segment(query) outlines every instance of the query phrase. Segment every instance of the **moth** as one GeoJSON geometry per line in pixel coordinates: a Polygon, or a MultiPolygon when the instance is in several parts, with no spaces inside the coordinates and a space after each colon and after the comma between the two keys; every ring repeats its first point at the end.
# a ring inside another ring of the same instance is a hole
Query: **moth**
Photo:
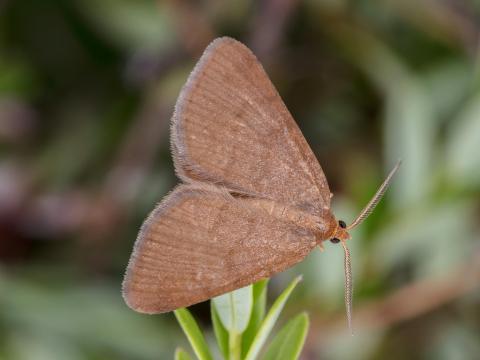
{"type": "Polygon", "coordinates": [[[335,218],[330,207],[332,195],[321,167],[294,120],[256,57],[245,45],[231,38],[223,37],[215,40],[207,47],[179,94],[171,124],[171,145],[176,173],[182,182],[157,205],[143,224],[136,240],[123,283],[123,296],[127,304],[136,311],[146,313],[161,313],[188,306],[248,285],[282,271],[301,261],[315,248],[327,240],[342,244],[345,254],[345,295],[348,321],[351,322],[352,282],[350,255],[346,242],[350,238],[349,231],[362,222],[372,211],[384,193],[399,165],[395,166],[372,199],[349,226],[335,218]]]}

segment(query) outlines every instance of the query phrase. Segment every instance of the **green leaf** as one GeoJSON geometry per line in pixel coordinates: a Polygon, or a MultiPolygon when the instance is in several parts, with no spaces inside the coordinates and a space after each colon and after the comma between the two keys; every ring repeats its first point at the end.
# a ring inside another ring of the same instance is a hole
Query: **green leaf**
{"type": "Polygon", "coordinates": [[[234,332],[241,334],[246,328],[249,322],[252,309],[253,298],[252,285],[245,287],[217,297],[212,299],[220,319],[224,327],[230,332],[234,332]]]}
{"type": "Polygon", "coordinates": [[[189,341],[198,359],[203,360],[211,360],[213,359],[206,342],[204,337],[199,328],[195,320],[189,311],[185,308],[181,308],[174,311],[174,313],[178,321],[189,341]]]}
{"type": "Polygon", "coordinates": [[[265,279],[253,284],[253,303],[252,312],[249,323],[247,327],[242,336],[242,356],[245,356],[249,349],[259,327],[265,315],[266,307],[266,297],[267,291],[268,279],[265,279]]]}
{"type": "Polygon", "coordinates": [[[395,84],[387,97],[385,104],[385,123],[384,127],[385,135],[384,145],[386,157],[388,164],[393,164],[398,158],[402,158],[403,162],[402,168],[395,178],[395,184],[389,192],[393,205],[398,208],[412,206],[426,197],[431,190],[431,176],[434,171],[435,159],[434,153],[435,143],[436,123],[431,102],[420,80],[414,77],[403,79],[401,83],[395,84]]]}
{"type": "Polygon", "coordinates": [[[224,358],[227,359],[228,357],[228,332],[222,324],[216,310],[213,301],[210,302],[212,322],[215,335],[220,351],[224,358]]]}
{"type": "Polygon", "coordinates": [[[301,276],[297,276],[291,283],[280,295],[276,300],[267,314],[261,325],[259,330],[255,337],[249,350],[244,360],[251,360],[256,359],[262,347],[276,322],[285,304],[293,290],[298,283],[301,279],[301,276]]]}
{"type": "Polygon", "coordinates": [[[447,154],[447,173],[453,183],[458,183],[465,186],[477,186],[480,182],[480,158],[478,155],[478,146],[480,142],[480,95],[477,95],[465,105],[463,110],[455,120],[451,122],[447,130],[447,142],[446,146],[447,154]]]}
{"type": "Polygon", "coordinates": [[[191,360],[191,358],[189,354],[184,350],[181,348],[177,348],[175,352],[175,356],[174,359],[177,360],[191,360]]]}
{"type": "Polygon", "coordinates": [[[307,313],[301,313],[287,323],[275,337],[262,360],[293,360],[298,359],[304,344],[308,330],[309,324],[309,319],[307,313]]]}

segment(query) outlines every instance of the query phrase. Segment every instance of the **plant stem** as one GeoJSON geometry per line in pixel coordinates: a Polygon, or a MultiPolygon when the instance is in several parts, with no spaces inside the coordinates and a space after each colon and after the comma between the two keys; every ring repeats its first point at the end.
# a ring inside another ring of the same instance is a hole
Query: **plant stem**
{"type": "Polygon", "coordinates": [[[240,360],[241,356],[241,334],[234,330],[229,332],[229,360],[240,360]]]}

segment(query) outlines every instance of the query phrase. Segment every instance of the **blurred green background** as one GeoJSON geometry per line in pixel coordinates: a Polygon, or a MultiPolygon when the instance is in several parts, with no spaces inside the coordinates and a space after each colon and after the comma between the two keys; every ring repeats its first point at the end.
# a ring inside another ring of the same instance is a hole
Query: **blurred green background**
{"type": "MultiPolygon", "coordinates": [[[[245,43],[256,53],[320,161],[335,195],[333,203],[337,217],[350,221],[366,203],[398,158],[404,159],[402,167],[384,201],[364,225],[354,231],[351,246],[354,276],[354,337],[350,337],[346,328],[343,297],[343,255],[341,247],[329,243],[324,253],[315,250],[303,263],[270,281],[271,299],[295,274],[304,273],[304,279],[285,308],[285,314],[308,310],[312,322],[302,359],[479,359],[480,353],[480,73],[479,51],[480,3],[471,1],[360,0],[197,1],[101,0],[3,0],[0,7],[0,359],[171,359],[176,345],[189,347],[172,314],[150,316],[133,313],[124,303],[120,293],[122,278],[138,228],[149,211],[176,183],[169,148],[169,120],[180,89],[206,45],[217,36],[230,35],[245,43]]],[[[211,338],[208,303],[191,308],[211,338]]]]}

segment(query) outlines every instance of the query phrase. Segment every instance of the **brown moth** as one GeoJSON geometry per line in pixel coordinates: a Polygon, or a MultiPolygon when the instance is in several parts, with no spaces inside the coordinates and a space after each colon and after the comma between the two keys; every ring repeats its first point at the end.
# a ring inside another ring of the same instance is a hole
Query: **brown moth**
{"type": "Polygon", "coordinates": [[[310,251],[324,241],[342,242],[345,252],[347,314],[350,323],[352,287],[350,257],[346,242],[350,237],[348,231],[363,221],[380,200],[399,164],[391,172],[376,194],[354,222],[349,226],[335,218],[330,209],[331,194],[323,171],[302,134],[258,60],[248,48],[236,40],[224,37],[215,40],[208,46],[182,90],[176,104],[171,126],[171,144],[176,173],[182,181],[151,213],[141,228],[130,259],[123,284],[123,295],[127,304],[136,311],[147,313],[161,313],[188,306],[248,285],[282,271],[303,260],[310,251]]]}

